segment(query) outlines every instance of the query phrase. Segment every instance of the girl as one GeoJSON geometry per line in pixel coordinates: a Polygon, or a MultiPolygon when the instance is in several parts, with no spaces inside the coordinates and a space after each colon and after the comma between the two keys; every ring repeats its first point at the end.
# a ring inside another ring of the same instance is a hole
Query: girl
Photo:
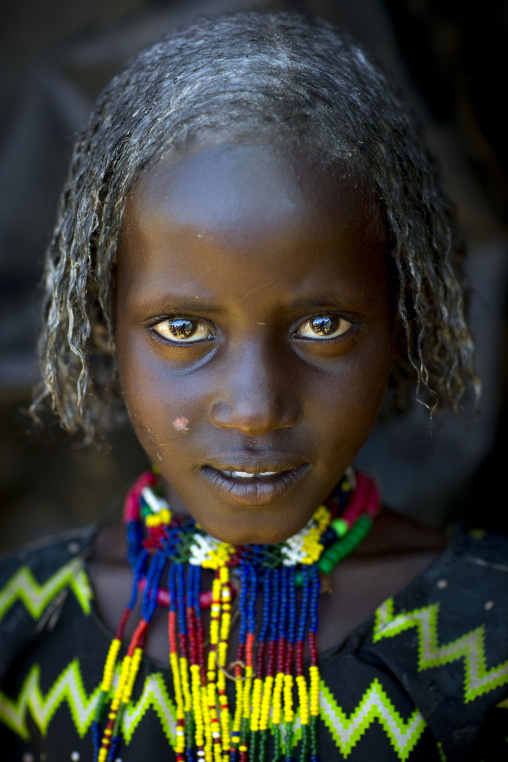
{"type": "Polygon", "coordinates": [[[503,538],[460,534],[450,541],[386,510],[381,513],[375,484],[350,467],[380,413],[406,408],[415,384],[418,398],[431,409],[457,405],[468,386],[477,389],[460,276],[461,246],[431,158],[422,145],[418,127],[395,86],[354,41],[326,23],[292,14],[247,13],[202,20],[141,53],[107,87],[76,146],[46,267],[46,326],[40,345],[45,388],[34,410],[49,397],[67,429],[81,428],[90,439],[102,434],[126,412],[155,470],[140,477],[125,500],[124,520],[13,555],[3,562],[0,614],[3,618],[0,708],[3,747],[11,760],[310,760],[487,760],[506,752],[504,722],[508,680],[503,538]]]}

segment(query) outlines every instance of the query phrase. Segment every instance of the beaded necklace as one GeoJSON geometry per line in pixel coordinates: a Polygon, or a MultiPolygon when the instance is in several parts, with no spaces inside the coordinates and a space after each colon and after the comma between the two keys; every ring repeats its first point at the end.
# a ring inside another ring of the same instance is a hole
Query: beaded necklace
{"type": "Polygon", "coordinates": [[[248,545],[236,547],[207,535],[192,518],[174,516],[157,486],[157,477],[152,473],[143,473],[126,497],[124,515],[128,541],[128,559],[133,571],[133,592],[109,649],[93,724],[94,762],[114,762],[118,757],[123,715],[130,702],[143,651],[149,624],[158,605],[168,605],[169,657],[176,703],[176,762],[265,762],[269,759],[306,762],[318,761],[319,670],[316,637],[321,574],[328,575],[340,561],[352,553],[368,534],[379,508],[379,496],[373,481],[349,468],[324,505],[319,506],[305,527],[293,537],[275,545],[248,545]],[[228,665],[228,648],[232,615],[232,601],[238,587],[239,635],[235,661],[228,665]],[[141,617],[122,660],[119,656],[126,624],[141,592],[141,617]],[[202,569],[214,570],[212,591],[202,592],[202,569]],[[210,606],[208,645],[202,613],[210,606]],[[234,682],[234,701],[227,695],[227,679],[234,682]],[[307,644],[310,665],[305,669],[304,652],[307,644]],[[258,598],[261,593],[263,606],[258,611],[258,598]],[[165,574],[168,582],[165,590],[161,582],[165,574]],[[299,721],[298,735],[295,731],[295,720],[299,721]]]}

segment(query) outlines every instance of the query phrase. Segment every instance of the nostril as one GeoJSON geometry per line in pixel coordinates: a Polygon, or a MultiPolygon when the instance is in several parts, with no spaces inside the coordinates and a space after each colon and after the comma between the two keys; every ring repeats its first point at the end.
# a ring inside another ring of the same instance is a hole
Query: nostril
{"type": "Polygon", "coordinates": [[[255,398],[242,402],[229,402],[225,400],[216,401],[211,408],[211,421],[217,428],[235,429],[251,437],[261,436],[273,430],[290,427],[296,424],[299,418],[299,405],[287,397],[279,400],[271,398],[267,395],[261,403],[255,404],[255,398]]]}

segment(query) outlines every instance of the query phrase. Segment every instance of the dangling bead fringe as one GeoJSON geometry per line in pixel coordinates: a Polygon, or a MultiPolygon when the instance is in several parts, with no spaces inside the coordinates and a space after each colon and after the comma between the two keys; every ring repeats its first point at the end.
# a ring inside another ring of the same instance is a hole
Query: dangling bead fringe
{"type": "Polygon", "coordinates": [[[321,574],[330,574],[341,560],[352,553],[368,534],[379,507],[378,491],[371,480],[349,468],[339,485],[298,534],[277,545],[247,545],[236,548],[209,536],[191,519],[173,517],[166,501],[157,492],[155,474],[143,474],[126,498],[124,515],[129,547],[128,558],[134,572],[132,594],[109,649],[93,724],[94,762],[113,762],[118,758],[123,715],[130,702],[143,652],[147,630],[158,605],[168,606],[169,655],[176,705],[176,762],[266,762],[269,758],[293,762],[318,762],[318,729],[320,680],[316,639],[321,574]],[[228,667],[228,648],[231,626],[231,608],[238,584],[239,636],[235,661],[228,667]],[[124,631],[141,590],[141,617],[123,660],[119,660],[124,631]],[[211,591],[201,591],[202,568],[215,571],[211,591]],[[201,610],[210,607],[209,644],[207,648],[201,610]],[[226,679],[235,681],[234,712],[230,708],[226,679]],[[294,729],[295,718],[300,719],[300,741],[296,743],[294,729]],[[310,657],[307,670],[304,663],[305,646],[310,657]],[[262,612],[256,606],[261,592],[262,612]],[[115,686],[114,673],[120,673],[115,686]],[[161,582],[167,576],[167,587],[161,582]]]}

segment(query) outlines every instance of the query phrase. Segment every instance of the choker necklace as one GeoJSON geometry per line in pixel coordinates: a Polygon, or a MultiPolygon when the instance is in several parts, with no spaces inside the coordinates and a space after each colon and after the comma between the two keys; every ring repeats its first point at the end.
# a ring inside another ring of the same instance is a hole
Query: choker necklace
{"type": "Polygon", "coordinates": [[[190,517],[174,516],[157,485],[157,477],[151,471],[142,475],[126,497],[124,514],[128,543],[128,559],[134,575],[132,594],[109,649],[93,724],[94,762],[115,762],[121,741],[123,715],[130,702],[145,643],[148,626],[158,605],[168,606],[169,657],[176,705],[176,733],[175,752],[177,762],[265,762],[269,759],[308,762],[318,761],[319,671],[316,638],[321,575],[329,575],[341,560],[353,553],[366,536],[379,509],[379,494],[373,482],[366,476],[348,469],[330,496],[318,507],[304,529],[280,544],[234,546],[211,537],[190,517]],[[228,647],[232,618],[232,601],[238,589],[239,636],[235,660],[228,662],[228,647]],[[119,658],[125,626],[141,594],[141,617],[123,658],[119,658]],[[211,591],[202,592],[202,568],[214,571],[211,591]],[[209,633],[207,639],[202,611],[210,607],[209,633]],[[234,698],[228,696],[227,679],[234,683],[234,698]],[[303,659],[306,646],[309,654],[308,667],[303,659]]]}

